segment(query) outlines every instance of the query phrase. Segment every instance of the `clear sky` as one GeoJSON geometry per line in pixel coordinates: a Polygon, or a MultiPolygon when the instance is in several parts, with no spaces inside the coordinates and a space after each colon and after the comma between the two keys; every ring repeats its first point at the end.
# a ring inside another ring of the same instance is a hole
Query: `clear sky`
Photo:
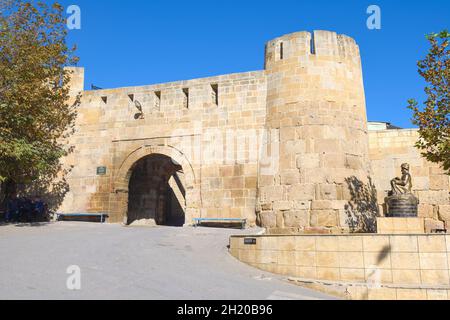
{"type": "Polygon", "coordinates": [[[81,8],[82,29],[70,31],[69,41],[78,45],[79,66],[86,67],[86,89],[92,84],[103,88],[142,85],[263,69],[265,42],[281,35],[297,31],[329,30],[348,35],[356,39],[361,49],[369,121],[387,121],[402,127],[412,127],[410,111],[406,107],[408,98],[423,99],[423,83],[417,72],[416,62],[425,56],[428,47],[425,34],[450,28],[450,0],[407,1],[399,0],[343,0],[337,1],[307,0],[194,0],[186,1],[170,0],[131,0],[125,1],[109,0],[62,0],[65,6],[75,4],[81,8]],[[369,30],[366,25],[368,5],[376,4],[381,8],[382,30],[369,30]]]}

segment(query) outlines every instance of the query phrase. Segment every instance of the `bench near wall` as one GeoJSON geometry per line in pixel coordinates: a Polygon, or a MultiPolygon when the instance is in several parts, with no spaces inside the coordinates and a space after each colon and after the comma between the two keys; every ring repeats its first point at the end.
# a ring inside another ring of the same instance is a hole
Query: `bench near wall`
{"type": "Polygon", "coordinates": [[[265,271],[283,275],[300,284],[329,293],[336,294],[349,299],[427,300],[450,299],[450,235],[346,235],[326,236],[322,235],[262,236],[234,236],[230,238],[230,254],[240,261],[265,271]]]}

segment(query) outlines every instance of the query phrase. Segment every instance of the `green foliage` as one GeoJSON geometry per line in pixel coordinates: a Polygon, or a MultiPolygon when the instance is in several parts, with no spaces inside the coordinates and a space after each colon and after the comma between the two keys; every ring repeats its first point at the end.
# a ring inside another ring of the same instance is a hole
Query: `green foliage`
{"type": "Polygon", "coordinates": [[[8,181],[17,184],[25,184],[47,176],[56,176],[61,169],[60,159],[70,151],[65,141],[72,132],[76,114],[76,107],[79,102],[79,97],[69,102],[69,88],[70,74],[64,67],[75,64],[78,59],[73,55],[75,48],[68,48],[66,41],[67,31],[63,8],[59,3],[48,5],[43,2],[15,0],[0,0],[0,182],[8,181]]]}
{"type": "Polygon", "coordinates": [[[427,35],[427,39],[430,43],[431,47],[425,59],[418,62],[419,74],[424,78],[427,83],[425,90],[427,97],[423,107],[419,107],[419,103],[413,99],[408,100],[409,107],[413,112],[413,123],[419,127],[420,139],[415,146],[421,150],[424,157],[431,162],[438,163],[450,174],[450,58],[450,47],[449,49],[450,33],[446,30],[439,33],[434,33],[427,35]]]}

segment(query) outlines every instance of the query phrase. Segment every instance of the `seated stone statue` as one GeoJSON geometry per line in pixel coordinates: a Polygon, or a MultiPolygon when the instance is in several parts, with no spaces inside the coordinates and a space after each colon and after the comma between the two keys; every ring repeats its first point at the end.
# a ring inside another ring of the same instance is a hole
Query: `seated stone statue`
{"type": "Polygon", "coordinates": [[[401,165],[402,177],[400,178],[396,178],[392,180],[391,181],[392,190],[390,194],[392,196],[397,195],[412,194],[412,178],[409,172],[410,168],[409,164],[406,164],[406,163],[401,165]]]}

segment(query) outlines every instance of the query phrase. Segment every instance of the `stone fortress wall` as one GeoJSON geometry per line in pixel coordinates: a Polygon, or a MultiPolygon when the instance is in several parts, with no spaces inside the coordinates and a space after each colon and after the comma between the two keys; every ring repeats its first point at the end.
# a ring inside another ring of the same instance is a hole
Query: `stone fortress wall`
{"type": "MultiPolygon", "coordinates": [[[[413,146],[418,133],[408,130],[368,131],[361,64],[358,46],[351,38],[326,31],[292,33],[267,43],[265,70],[147,86],[100,90],[84,91],[84,69],[73,67],[72,94],[82,93],[75,133],[70,142],[76,149],[64,162],[74,167],[67,179],[71,189],[59,211],[65,213],[88,212],[107,212],[112,223],[125,222],[127,218],[130,180],[138,168],[143,168],[142,174],[159,171],[160,177],[171,175],[167,166],[154,160],[143,166],[142,161],[156,155],[171,158],[180,170],[180,192],[175,192],[185,213],[186,225],[196,217],[221,218],[246,218],[250,226],[258,223],[272,232],[339,232],[350,229],[348,208],[355,200],[350,185],[370,185],[369,175],[378,191],[376,202],[383,203],[389,180],[399,174],[399,164],[410,161],[416,181],[415,190],[421,199],[420,214],[434,220],[449,221],[449,177],[421,158],[413,146]],[[98,174],[98,167],[106,167],[106,172],[98,174]],[[263,159],[260,149],[269,155],[263,159]]],[[[143,210],[164,211],[168,190],[157,187],[152,194],[138,199],[143,210]]]]}
{"type": "Polygon", "coordinates": [[[129,180],[133,167],[140,159],[153,154],[166,155],[181,164],[185,175],[186,221],[194,217],[247,217],[250,223],[255,223],[255,210],[257,171],[257,160],[235,163],[233,154],[228,161],[211,161],[199,158],[206,152],[196,152],[192,146],[199,144],[204,149],[221,138],[226,139],[228,132],[253,132],[263,128],[265,121],[266,80],[263,72],[251,72],[150,86],[106,90],[84,91],[81,105],[78,110],[77,131],[71,142],[75,147],[75,152],[66,160],[66,164],[75,166],[68,179],[71,189],[62,208],[62,212],[110,212],[110,222],[122,222],[127,209],[129,180]],[[141,103],[145,119],[135,119],[137,110],[132,99],[141,103]],[[101,166],[108,168],[105,175],[97,176],[96,169],[101,166]],[[213,85],[218,87],[218,102],[213,95],[213,85]],[[188,107],[185,100],[184,88],[189,88],[188,107]]]}

